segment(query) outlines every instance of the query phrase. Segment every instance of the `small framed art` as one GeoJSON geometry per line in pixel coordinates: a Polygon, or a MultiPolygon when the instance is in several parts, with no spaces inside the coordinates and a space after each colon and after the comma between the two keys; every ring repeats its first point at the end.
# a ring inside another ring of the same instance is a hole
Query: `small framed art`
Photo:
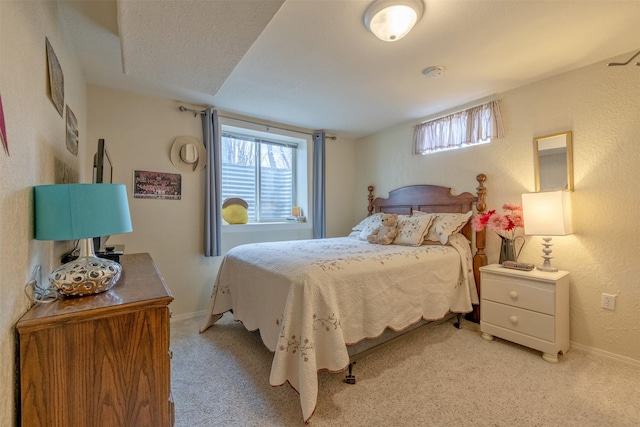
{"type": "Polygon", "coordinates": [[[153,199],[181,200],[181,174],[177,174],[161,172],[144,171],[134,170],[134,198],[153,199]]]}

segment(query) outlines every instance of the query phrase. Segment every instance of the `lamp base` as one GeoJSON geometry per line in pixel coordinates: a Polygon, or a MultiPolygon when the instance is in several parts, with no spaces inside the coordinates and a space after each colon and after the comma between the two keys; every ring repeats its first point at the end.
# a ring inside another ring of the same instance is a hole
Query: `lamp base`
{"type": "Polygon", "coordinates": [[[559,270],[552,266],[550,260],[554,257],[550,256],[552,252],[550,247],[552,246],[551,242],[552,238],[550,237],[543,237],[543,253],[542,257],[544,261],[542,266],[537,266],[536,268],[541,271],[550,272],[556,272],[559,270]]]}
{"type": "Polygon", "coordinates": [[[559,271],[557,268],[553,267],[548,268],[544,266],[544,264],[541,266],[536,266],[536,269],[541,271],[550,272],[555,272],[559,271]]]}
{"type": "Polygon", "coordinates": [[[49,276],[50,281],[62,296],[84,296],[91,295],[107,291],[113,287],[118,281],[122,272],[122,268],[120,264],[114,261],[93,256],[82,256],[73,261],[63,265],[52,272],[49,276]]]}

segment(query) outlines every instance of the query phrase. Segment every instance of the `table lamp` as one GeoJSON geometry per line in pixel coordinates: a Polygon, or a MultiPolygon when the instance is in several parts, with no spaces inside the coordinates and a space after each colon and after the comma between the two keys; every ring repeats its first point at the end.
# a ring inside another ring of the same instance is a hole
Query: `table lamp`
{"type": "Polygon", "coordinates": [[[559,236],[572,234],[570,192],[566,191],[552,191],[548,192],[526,193],[522,195],[522,204],[524,224],[524,233],[527,235],[536,235],[543,236],[543,257],[544,261],[543,265],[537,267],[538,270],[554,272],[559,270],[551,265],[551,236],[559,236]]]}
{"type": "Polygon", "coordinates": [[[106,291],[115,285],[121,276],[122,268],[118,262],[96,257],[93,245],[93,238],[103,236],[131,232],[132,228],[125,185],[119,184],[57,184],[34,187],[35,224],[35,239],[40,240],[66,241],[80,239],[80,254],[77,259],[63,265],[50,274],[49,279],[61,295],[68,296],[82,296],[95,294],[106,291]]]}

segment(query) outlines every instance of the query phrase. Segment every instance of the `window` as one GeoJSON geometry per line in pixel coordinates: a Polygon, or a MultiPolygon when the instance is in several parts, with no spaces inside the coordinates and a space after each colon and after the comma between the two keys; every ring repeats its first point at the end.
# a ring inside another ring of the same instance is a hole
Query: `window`
{"type": "Polygon", "coordinates": [[[299,144],[290,138],[279,138],[278,135],[270,134],[266,137],[252,132],[244,132],[237,128],[231,131],[223,127],[221,142],[222,166],[222,200],[233,197],[239,197],[248,202],[249,222],[281,222],[291,215],[292,207],[300,205],[297,188],[299,171],[297,167],[299,155],[299,144]]]}
{"type": "Polygon", "coordinates": [[[424,155],[434,152],[455,149],[470,145],[486,143],[493,138],[501,138],[504,133],[498,101],[493,101],[416,125],[414,131],[414,154],[424,155]]]}

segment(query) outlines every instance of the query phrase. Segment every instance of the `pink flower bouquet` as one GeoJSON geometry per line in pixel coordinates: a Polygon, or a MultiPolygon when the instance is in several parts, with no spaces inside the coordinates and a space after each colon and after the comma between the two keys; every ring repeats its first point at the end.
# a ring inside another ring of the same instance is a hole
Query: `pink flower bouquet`
{"type": "Polygon", "coordinates": [[[512,240],[516,237],[515,235],[517,228],[523,228],[524,225],[521,206],[508,204],[503,204],[502,209],[507,213],[503,214],[498,214],[495,210],[491,210],[484,214],[476,216],[472,221],[472,227],[475,231],[479,231],[487,227],[495,231],[501,237],[512,240]]]}

